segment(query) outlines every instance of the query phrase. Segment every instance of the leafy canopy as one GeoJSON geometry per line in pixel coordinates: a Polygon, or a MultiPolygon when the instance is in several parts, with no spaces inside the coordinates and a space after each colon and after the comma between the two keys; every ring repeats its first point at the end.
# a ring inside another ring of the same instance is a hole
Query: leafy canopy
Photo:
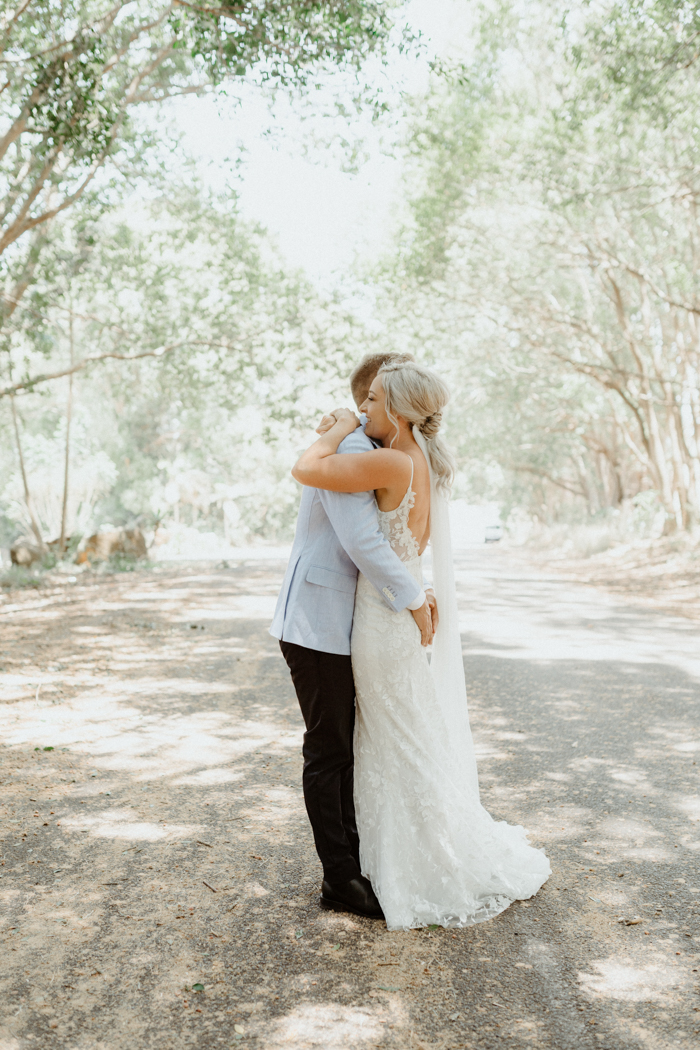
{"type": "Polygon", "coordinates": [[[133,106],[207,89],[228,79],[249,76],[287,86],[304,85],[312,74],[340,67],[358,70],[368,55],[383,50],[389,37],[395,4],[358,0],[242,0],[196,4],[178,0],[20,0],[19,4],[3,2],[0,20],[0,72],[3,82],[0,104],[0,255],[26,232],[48,220],[78,200],[105,161],[125,138],[129,111],[133,106]]]}

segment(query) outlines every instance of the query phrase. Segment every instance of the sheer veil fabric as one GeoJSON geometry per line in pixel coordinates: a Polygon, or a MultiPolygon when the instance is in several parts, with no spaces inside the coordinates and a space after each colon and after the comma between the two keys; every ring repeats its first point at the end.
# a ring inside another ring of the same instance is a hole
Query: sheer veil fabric
{"type": "Polygon", "coordinates": [[[450,726],[456,756],[458,755],[462,773],[479,799],[478,776],[473,741],[470,727],[455,582],[448,499],[437,486],[435,475],[431,467],[427,443],[418,428],[414,426],[413,435],[424,456],[430,471],[430,542],[432,555],[433,585],[441,623],[435,637],[430,665],[437,698],[444,713],[445,722],[450,726]]]}
{"type": "MultiPolygon", "coordinates": [[[[516,900],[533,896],[552,872],[545,854],[528,843],[526,829],[494,820],[480,803],[476,762],[469,723],[450,536],[448,501],[439,490],[431,470],[431,538],[435,592],[441,615],[430,665],[415,623],[409,611],[391,612],[364,575],[358,577],[351,647],[357,706],[355,733],[355,800],[362,870],[370,879],[382,905],[389,930],[408,929],[429,925],[466,926],[494,917],[516,900]]],[[[423,577],[417,545],[407,523],[414,497],[411,484],[398,509],[379,513],[380,529],[418,581],[423,577]]],[[[415,429],[416,440],[430,465],[426,442],[415,429]]]]}

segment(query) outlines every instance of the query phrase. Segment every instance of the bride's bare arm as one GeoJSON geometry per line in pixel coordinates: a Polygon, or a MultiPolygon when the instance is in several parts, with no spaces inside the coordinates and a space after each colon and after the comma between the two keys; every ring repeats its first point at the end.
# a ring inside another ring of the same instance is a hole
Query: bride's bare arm
{"type": "Polygon", "coordinates": [[[409,456],[391,449],[377,449],[371,452],[338,454],[337,450],[342,440],[355,430],[359,423],[357,417],[347,409],[335,411],[336,423],[302,454],[292,470],[292,474],[297,481],[306,486],[341,492],[359,492],[385,488],[397,482],[397,473],[405,472],[406,486],[409,481],[411,466],[409,456]]]}

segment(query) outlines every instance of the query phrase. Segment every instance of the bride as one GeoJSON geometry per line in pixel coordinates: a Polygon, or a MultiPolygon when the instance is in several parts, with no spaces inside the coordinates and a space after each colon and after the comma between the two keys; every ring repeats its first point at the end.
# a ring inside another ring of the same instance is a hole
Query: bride
{"type": "Polygon", "coordinates": [[[422,581],[421,556],[431,538],[435,596],[440,615],[430,664],[424,647],[432,640],[428,632],[422,636],[409,610],[393,613],[364,576],[358,576],[351,645],[352,664],[356,690],[355,759],[355,801],[362,873],[370,879],[391,931],[437,924],[455,928],[491,919],[515,901],[533,896],[552,872],[545,854],[528,844],[525,828],[494,820],[481,804],[467,706],[448,518],[448,496],[453,474],[452,458],[439,436],[442,411],[450,396],[444,381],[414,361],[383,366],[360,409],[366,417],[365,435],[383,446],[362,454],[337,454],[339,443],[361,423],[347,408],[334,411],[330,428],[301,456],[292,473],[303,485],[343,492],[376,491],[380,529],[417,581],[422,581]]]}

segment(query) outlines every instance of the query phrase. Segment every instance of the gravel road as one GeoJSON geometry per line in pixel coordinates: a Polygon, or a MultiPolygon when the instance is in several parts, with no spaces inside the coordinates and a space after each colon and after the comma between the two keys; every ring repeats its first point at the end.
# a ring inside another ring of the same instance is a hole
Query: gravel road
{"type": "Polygon", "coordinates": [[[700,1042],[700,828],[700,632],[697,622],[654,613],[597,590],[524,568],[499,548],[483,548],[458,555],[465,661],[484,802],[495,816],[525,825],[551,858],[554,875],[536,898],[470,930],[388,933],[383,924],[318,909],[319,872],[301,796],[300,717],[284,662],[266,630],[284,565],[272,558],[220,567],[190,564],[111,576],[92,574],[45,591],[12,593],[0,599],[1,787],[2,796],[0,1050],[179,1050],[183,1048],[419,1048],[696,1050],[700,1042]]]}

